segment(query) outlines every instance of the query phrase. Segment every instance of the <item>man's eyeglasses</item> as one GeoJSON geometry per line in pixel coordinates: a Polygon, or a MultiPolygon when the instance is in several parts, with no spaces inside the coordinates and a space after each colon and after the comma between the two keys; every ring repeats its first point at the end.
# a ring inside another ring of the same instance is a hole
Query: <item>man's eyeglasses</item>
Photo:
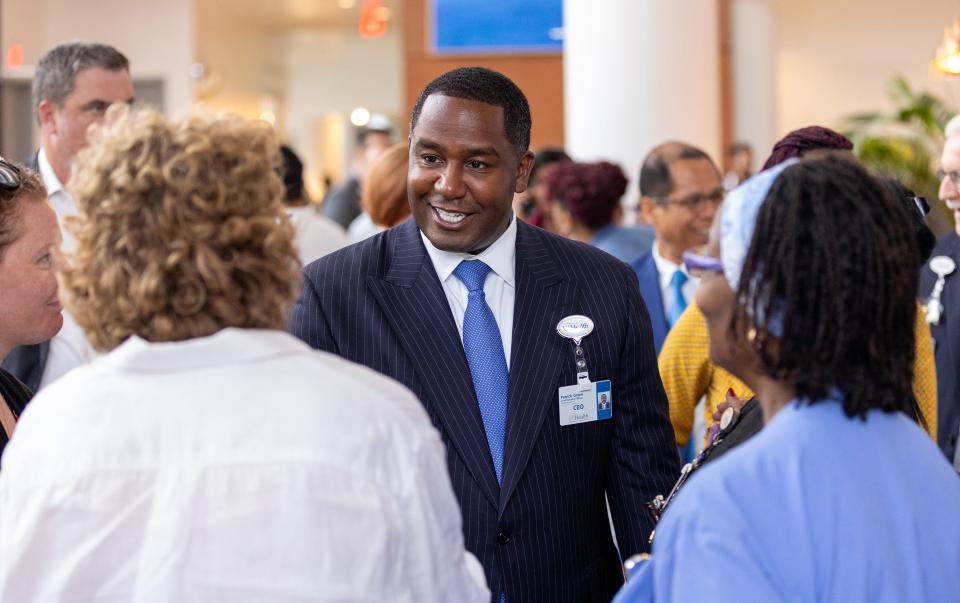
{"type": "Polygon", "coordinates": [[[719,188],[709,193],[695,193],[679,199],[661,196],[651,198],[660,205],[676,205],[690,209],[699,209],[703,204],[719,205],[724,200],[726,192],[723,188],[719,188]]]}
{"type": "Polygon", "coordinates": [[[945,178],[949,178],[954,187],[960,190],[960,171],[945,171],[941,168],[937,170],[937,178],[941,183],[945,178]]]}
{"type": "Polygon", "coordinates": [[[15,191],[19,188],[21,181],[20,171],[17,166],[0,156],[0,190],[7,191],[15,191]]]}
{"type": "Polygon", "coordinates": [[[720,260],[710,257],[688,252],[683,252],[682,259],[687,271],[690,275],[701,279],[706,274],[715,274],[723,272],[723,266],[720,260]]]}

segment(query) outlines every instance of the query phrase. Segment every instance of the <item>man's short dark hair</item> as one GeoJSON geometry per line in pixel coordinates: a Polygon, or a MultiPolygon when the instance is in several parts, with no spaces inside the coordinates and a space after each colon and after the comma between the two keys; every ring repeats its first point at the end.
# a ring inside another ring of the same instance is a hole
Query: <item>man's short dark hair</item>
{"type": "Polygon", "coordinates": [[[129,61],[124,55],[111,46],[99,43],[78,41],[62,44],[48,51],[37,64],[32,84],[32,103],[36,113],[40,102],[46,100],[61,106],[65,100],[73,92],[76,74],[91,68],[99,68],[109,71],[129,70],[129,61]]]}
{"type": "Polygon", "coordinates": [[[682,142],[667,142],[656,147],[647,155],[641,167],[639,181],[640,195],[648,197],[666,197],[673,191],[674,186],[670,172],[670,165],[676,161],[683,160],[707,160],[716,168],[708,154],[696,147],[682,142]]]}
{"type": "Polygon", "coordinates": [[[532,122],[528,101],[523,93],[515,83],[502,74],[482,67],[465,67],[446,72],[428,84],[421,93],[413,108],[411,116],[411,133],[416,126],[426,99],[433,94],[481,102],[502,108],[504,115],[504,134],[520,156],[527,152],[529,148],[532,122]]]}
{"type": "Polygon", "coordinates": [[[545,166],[564,161],[571,161],[570,157],[563,149],[555,147],[547,147],[536,152],[529,176],[529,182],[533,182],[538,172],[545,166]]]}
{"type": "Polygon", "coordinates": [[[280,149],[282,161],[282,174],[285,190],[285,201],[290,202],[299,202],[303,197],[303,164],[296,152],[289,145],[282,145],[280,149]]]}

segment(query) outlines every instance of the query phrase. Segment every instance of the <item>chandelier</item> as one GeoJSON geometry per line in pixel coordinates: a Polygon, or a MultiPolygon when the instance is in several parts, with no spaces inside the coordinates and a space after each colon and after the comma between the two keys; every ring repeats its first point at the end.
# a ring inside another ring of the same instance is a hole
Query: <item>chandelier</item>
{"type": "Polygon", "coordinates": [[[938,72],[951,76],[960,75],[960,17],[954,21],[951,27],[945,28],[943,42],[938,48],[932,66],[938,72]]]}

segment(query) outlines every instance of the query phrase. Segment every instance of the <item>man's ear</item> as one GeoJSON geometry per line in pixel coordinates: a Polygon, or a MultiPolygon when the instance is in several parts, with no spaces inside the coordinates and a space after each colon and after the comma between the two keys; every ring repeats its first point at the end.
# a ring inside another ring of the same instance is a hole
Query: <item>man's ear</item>
{"type": "Polygon", "coordinates": [[[56,104],[48,100],[45,99],[40,101],[38,108],[38,116],[41,129],[45,126],[48,128],[52,128],[54,133],[56,130],[56,125],[55,114],[58,108],[56,104]]]}
{"type": "Polygon", "coordinates": [[[640,211],[643,221],[648,224],[653,225],[655,218],[655,210],[657,206],[656,202],[648,196],[643,196],[640,200],[640,211]]]}
{"type": "Polygon", "coordinates": [[[526,191],[531,169],[533,164],[534,156],[533,152],[529,150],[520,158],[517,169],[515,184],[515,193],[522,193],[526,191]]]}

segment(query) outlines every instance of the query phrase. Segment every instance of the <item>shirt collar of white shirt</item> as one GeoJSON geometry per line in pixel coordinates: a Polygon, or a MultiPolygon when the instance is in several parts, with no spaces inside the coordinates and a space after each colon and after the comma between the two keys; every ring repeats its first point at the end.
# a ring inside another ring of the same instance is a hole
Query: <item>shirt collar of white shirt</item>
{"type": "Polygon", "coordinates": [[[65,190],[63,185],[58,178],[45,154],[45,150],[41,148],[38,154],[38,168],[49,198],[65,190]]]}
{"type": "Polygon", "coordinates": [[[652,256],[659,275],[659,282],[661,290],[665,290],[670,286],[673,275],[678,269],[689,276],[685,268],[682,264],[678,265],[667,259],[662,256],[659,251],[660,240],[655,240],[652,249],[652,256]]]}
{"type": "Polygon", "coordinates": [[[244,364],[270,357],[302,353],[308,346],[282,330],[231,328],[222,329],[212,335],[174,342],[149,342],[137,336],[132,336],[114,350],[94,361],[127,372],[154,373],[165,373],[219,366],[244,364]]]}
{"type": "Polygon", "coordinates": [[[467,253],[446,251],[436,248],[422,232],[420,234],[432,263],[441,283],[446,282],[461,261],[468,260],[481,260],[509,286],[514,287],[515,275],[516,237],[517,233],[516,216],[512,215],[508,227],[498,239],[480,254],[475,255],[467,253]]]}
{"type": "MultiPolygon", "coordinates": [[[[72,196],[59,179],[53,169],[45,153],[45,150],[41,148],[38,154],[38,169],[47,191],[47,195],[53,209],[60,219],[77,214],[77,210],[75,202],[72,196]]],[[[67,235],[65,232],[65,239],[67,235]]]]}

